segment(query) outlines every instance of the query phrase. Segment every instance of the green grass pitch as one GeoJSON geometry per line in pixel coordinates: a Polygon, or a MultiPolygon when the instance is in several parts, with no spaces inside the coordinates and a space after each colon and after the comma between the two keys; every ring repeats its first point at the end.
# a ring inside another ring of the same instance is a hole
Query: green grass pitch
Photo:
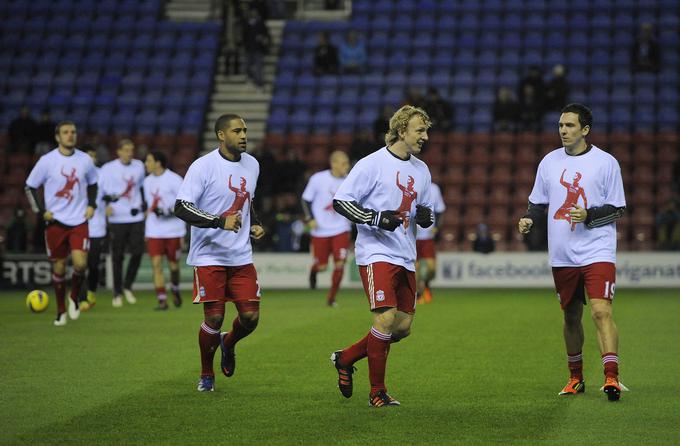
{"type": "MultiPolygon", "coordinates": [[[[32,315],[24,305],[25,292],[0,293],[0,385],[0,444],[145,444],[181,445],[192,444],[409,444],[680,445],[680,290],[618,290],[614,312],[621,336],[621,379],[632,391],[624,393],[620,402],[611,404],[599,390],[604,378],[591,320],[585,316],[586,340],[584,354],[587,393],[573,397],[556,397],[567,376],[561,332],[561,313],[552,290],[437,290],[434,304],[418,307],[411,337],[391,348],[386,379],[390,393],[403,403],[399,408],[370,409],[367,405],[368,381],[366,360],[357,363],[354,397],[346,401],[336,389],[336,374],[328,359],[331,352],[355,341],[369,330],[370,316],[364,296],[357,290],[341,291],[338,309],[324,307],[324,292],[264,290],[259,329],[237,346],[237,372],[230,380],[218,374],[214,393],[200,393],[195,390],[199,373],[197,334],[202,315],[201,307],[189,305],[166,313],[153,312],[153,295],[142,292],[138,305],[112,309],[109,293],[101,293],[96,307],[65,327],[53,327],[54,299],[46,313],[32,315]]],[[[236,311],[229,305],[225,327],[230,325],[236,311]]],[[[219,353],[214,364],[219,373],[219,353]]]]}

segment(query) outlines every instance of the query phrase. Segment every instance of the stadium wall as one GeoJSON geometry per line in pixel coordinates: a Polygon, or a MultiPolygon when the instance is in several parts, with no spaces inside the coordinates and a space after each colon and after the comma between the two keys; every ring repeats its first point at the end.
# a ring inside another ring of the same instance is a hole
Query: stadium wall
{"type": "MultiPolygon", "coordinates": [[[[438,273],[432,287],[449,288],[550,288],[554,285],[546,253],[493,253],[488,255],[473,253],[444,252],[438,254],[438,273]]],[[[680,256],[675,253],[643,252],[624,252],[617,255],[617,287],[634,288],[680,288],[680,256]]],[[[308,271],[311,259],[308,254],[290,254],[256,253],[254,259],[258,272],[259,282],[263,289],[291,289],[308,287],[308,271]]],[[[51,271],[49,263],[44,255],[6,255],[3,260],[1,281],[3,289],[16,288],[51,287],[51,271]]],[[[134,289],[153,289],[151,263],[145,256],[134,289]]],[[[349,259],[342,287],[347,288],[361,288],[359,274],[353,259],[349,259]]],[[[192,289],[193,268],[183,264],[182,271],[183,289],[192,289]]],[[[319,274],[318,281],[320,288],[330,285],[330,271],[319,274]]],[[[107,262],[107,284],[110,289],[112,281],[110,262],[107,262]]]]}

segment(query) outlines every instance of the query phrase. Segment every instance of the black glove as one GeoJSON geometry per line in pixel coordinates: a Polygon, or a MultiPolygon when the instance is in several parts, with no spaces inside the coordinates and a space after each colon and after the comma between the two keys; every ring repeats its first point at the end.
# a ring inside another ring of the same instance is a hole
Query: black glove
{"type": "Polygon", "coordinates": [[[386,210],[388,211],[381,211],[376,215],[377,222],[377,226],[382,229],[387,230],[392,232],[403,223],[403,219],[397,211],[386,210]]]}
{"type": "Polygon", "coordinates": [[[162,208],[158,207],[157,207],[153,209],[153,213],[158,217],[162,217],[165,216],[165,213],[162,208]]]}
{"type": "Polygon", "coordinates": [[[434,223],[434,219],[432,211],[429,207],[421,205],[416,205],[416,223],[420,226],[424,228],[428,228],[434,223]]]}
{"type": "Polygon", "coordinates": [[[107,203],[117,202],[119,198],[119,196],[117,195],[103,195],[102,200],[107,203]]]}
{"type": "Polygon", "coordinates": [[[130,212],[132,216],[136,216],[140,211],[139,209],[135,208],[134,208],[130,210],[130,212]]]}

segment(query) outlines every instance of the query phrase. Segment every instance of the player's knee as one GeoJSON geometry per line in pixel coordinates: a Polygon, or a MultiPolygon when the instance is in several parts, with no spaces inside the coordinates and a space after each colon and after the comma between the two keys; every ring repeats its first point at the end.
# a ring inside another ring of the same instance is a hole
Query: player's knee
{"type": "Polygon", "coordinates": [[[239,319],[242,325],[246,328],[250,330],[254,330],[257,326],[259,321],[259,311],[253,311],[251,312],[244,312],[239,314],[239,319]]]}
{"type": "Polygon", "coordinates": [[[174,272],[179,270],[179,266],[178,262],[169,262],[169,267],[170,271],[174,272]]]}
{"type": "Polygon", "coordinates": [[[205,315],[205,321],[208,325],[214,329],[218,329],[222,326],[224,318],[224,315],[218,314],[207,314],[209,315],[205,315]]]}
{"type": "Polygon", "coordinates": [[[591,315],[594,322],[599,325],[605,323],[611,319],[611,314],[609,311],[598,309],[596,309],[592,311],[591,315]]]}
{"type": "Polygon", "coordinates": [[[410,328],[406,328],[408,329],[402,329],[396,330],[392,332],[392,341],[393,343],[398,342],[409,336],[411,333],[410,328]]]}
{"type": "Polygon", "coordinates": [[[318,264],[315,269],[316,269],[317,272],[323,272],[327,270],[327,264],[318,264]]]}

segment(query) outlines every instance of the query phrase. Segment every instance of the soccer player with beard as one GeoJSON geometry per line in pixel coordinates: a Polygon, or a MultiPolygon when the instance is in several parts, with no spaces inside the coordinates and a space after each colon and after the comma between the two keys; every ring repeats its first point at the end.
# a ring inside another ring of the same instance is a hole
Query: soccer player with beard
{"type": "Polygon", "coordinates": [[[386,146],[360,160],[354,167],[335,195],[334,206],[337,212],[357,224],[358,236],[355,245],[356,260],[373,317],[373,323],[369,333],[352,345],[331,355],[331,359],[338,373],[338,386],[343,396],[349,398],[353,391],[352,375],[356,361],[368,356],[370,386],[369,403],[373,407],[396,406],[401,404],[389,395],[385,383],[385,371],[391,343],[397,342],[409,335],[416,307],[416,281],[415,272],[416,250],[416,225],[429,228],[434,222],[433,206],[430,199],[431,175],[425,163],[415,157],[428,139],[428,132],[431,122],[426,112],[419,108],[407,105],[402,107],[391,117],[388,131],[385,136],[386,146]]]}
{"type": "Polygon", "coordinates": [[[180,307],[182,302],[179,289],[180,273],[178,261],[181,253],[182,240],[186,233],[186,226],[184,222],[174,216],[174,207],[177,194],[182,183],[182,177],[174,172],[167,168],[167,158],[161,151],[148,153],[144,164],[149,174],[143,182],[145,200],[148,204],[147,216],[145,226],[145,233],[147,249],[152,261],[154,282],[158,303],[157,310],[168,310],[165,282],[162,267],[163,256],[167,257],[171,281],[171,291],[173,295],[173,303],[175,307],[180,307]]]}
{"type": "Polygon", "coordinates": [[[559,395],[574,395],[585,391],[582,355],[584,336],[582,321],[583,307],[586,302],[586,292],[589,299],[591,316],[595,324],[605,377],[603,390],[610,401],[617,401],[625,388],[618,380],[618,331],[612,316],[612,303],[615,291],[616,267],[616,219],[623,215],[626,205],[620,166],[616,159],[599,148],[587,142],[586,138],[592,127],[593,118],[590,109],[580,104],[570,104],[563,108],[559,120],[559,132],[563,145],[547,154],[539,164],[533,189],[529,197],[528,213],[518,222],[519,233],[527,234],[536,220],[548,218],[549,257],[558,298],[564,315],[563,333],[565,342],[570,379],[559,395]]]}
{"type": "Polygon", "coordinates": [[[335,297],[338,291],[343,275],[345,262],[349,246],[351,224],[345,218],[339,218],[333,207],[333,197],[349,171],[349,159],[346,153],[341,151],[334,151],[330,157],[330,169],[324,170],[311,176],[302,194],[302,205],[306,221],[311,231],[311,244],[314,261],[310,271],[310,285],[312,289],[316,288],[316,277],[318,272],[326,271],[329,255],[333,255],[334,266],[332,276],[332,283],[326,299],[327,305],[332,307],[336,306],[335,297]]]}
{"type": "Polygon", "coordinates": [[[255,330],[259,317],[260,290],[255,269],[252,260],[252,248],[250,238],[259,239],[265,234],[252,212],[252,203],[260,170],[258,161],[246,152],[247,142],[247,129],[245,121],[239,115],[227,114],[219,117],[215,124],[215,131],[219,144],[218,148],[193,162],[188,171],[180,188],[175,205],[175,215],[192,226],[190,247],[187,263],[194,266],[194,289],[193,304],[203,303],[204,318],[198,333],[202,369],[197,391],[214,391],[213,359],[218,345],[221,349],[221,368],[224,375],[230,378],[235,370],[235,344],[255,330]],[[233,302],[239,315],[233,320],[231,332],[226,333],[219,332],[224,319],[226,302],[233,302]]]}
{"type": "Polygon", "coordinates": [[[71,254],[73,269],[70,299],[68,305],[68,314],[71,319],[78,319],[80,312],[78,302],[80,291],[87,265],[87,254],[89,247],[88,221],[95,214],[97,191],[97,171],[90,157],[76,148],[77,132],[75,124],[69,121],[62,121],[56,126],[55,136],[58,146],[40,158],[26,180],[26,192],[34,212],[39,213],[46,221],[45,236],[48,257],[52,263],[53,273],[52,277],[57,301],[57,316],[54,322],[55,327],[66,325],[65,278],[68,254],[71,254]],[[37,189],[44,185],[44,202],[39,198],[37,189]]]}

